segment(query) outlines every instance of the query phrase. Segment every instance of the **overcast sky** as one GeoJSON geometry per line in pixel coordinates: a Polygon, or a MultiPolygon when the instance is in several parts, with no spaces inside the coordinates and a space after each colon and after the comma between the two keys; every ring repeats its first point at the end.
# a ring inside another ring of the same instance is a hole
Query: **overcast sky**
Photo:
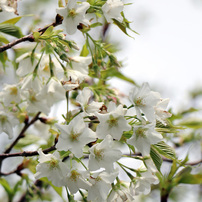
{"type": "MultiPolygon", "coordinates": [[[[122,33],[117,38],[116,29],[111,29],[114,39],[124,42],[124,51],[119,53],[119,57],[124,59],[126,66],[123,70],[125,74],[131,77],[140,84],[145,81],[149,82],[151,86],[160,91],[164,91],[163,95],[171,98],[171,105],[175,107],[181,105],[181,102],[185,103],[186,92],[196,86],[202,86],[202,1],[198,0],[135,0],[132,6],[127,6],[129,20],[133,21],[132,26],[141,35],[134,35],[135,40],[124,36],[122,33]]],[[[120,88],[127,88],[125,85],[120,88]]]]}

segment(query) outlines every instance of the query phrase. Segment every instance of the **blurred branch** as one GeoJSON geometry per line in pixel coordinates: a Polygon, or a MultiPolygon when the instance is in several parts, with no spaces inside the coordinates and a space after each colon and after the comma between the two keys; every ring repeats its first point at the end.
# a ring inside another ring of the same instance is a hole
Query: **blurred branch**
{"type": "MultiPolygon", "coordinates": [[[[4,159],[10,157],[19,157],[19,156],[23,157],[27,157],[39,155],[38,152],[39,151],[24,151],[22,152],[21,152],[9,154],[8,153],[0,154],[0,159],[4,159]]],[[[52,151],[56,150],[55,143],[54,145],[48,148],[43,150],[43,153],[47,154],[48,153],[52,151]]]]}
{"type": "Polygon", "coordinates": [[[39,119],[39,116],[41,112],[38,112],[35,116],[29,123],[25,123],[25,126],[24,127],[14,142],[5,150],[4,154],[8,154],[21,138],[25,137],[24,136],[25,131],[35,122],[39,119]]]}
{"type": "MultiPolygon", "coordinates": [[[[18,44],[26,41],[33,42],[35,41],[33,34],[33,33],[30,34],[25,36],[21,38],[7,44],[3,46],[0,46],[0,53],[4,51],[9,49],[18,44]]],[[[39,31],[41,35],[42,34],[51,26],[55,27],[61,24],[63,20],[63,18],[59,15],[57,15],[56,18],[55,22],[54,22],[47,26],[43,28],[38,30],[38,33],[39,31]]]]}

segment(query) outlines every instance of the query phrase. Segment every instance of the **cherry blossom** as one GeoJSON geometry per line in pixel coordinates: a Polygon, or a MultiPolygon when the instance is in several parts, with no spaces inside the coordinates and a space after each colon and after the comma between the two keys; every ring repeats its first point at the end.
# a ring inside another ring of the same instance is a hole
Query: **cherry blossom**
{"type": "Polygon", "coordinates": [[[67,176],[68,166],[64,162],[63,163],[61,158],[60,160],[60,156],[58,152],[59,151],[56,151],[52,154],[44,154],[42,150],[40,148],[38,152],[39,154],[39,163],[36,167],[36,171],[35,175],[34,175],[36,179],[38,179],[43,177],[47,177],[55,186],[63,186],[65,185],[65,181],[64,181],[66,174],[67,176]]]}
{"type": "Polygon", "coordinates": [[[65,151],[70,150],[76,157],[80,158],[83,154],[83,147],[87,144],[96,140],[96,134],[92,130],[88,128],[84,122],[82,115],[79,115],[73,119],[69,124],[69,125],[56,124],[56,126],[60,131],[61,133],[59,137],[58,142],[56,145],[56,148],[60,151],[64,150],[65,151]]]}
{"type": "Polygon", "coordinates": [[[89,149],[90,153],[89,160],[89,169],[95,171],[93,170],[97,170],[100,168],[105,168],[107,172],[113,172],[114,170],[113,163],[122,157],[122,153],[120,150],[113,148],[113,141],[112,136],[108,135],[107,135],[105,139],[100,143],[98,143],[93,146],[89,149]]]}
{"type": "Polygon", "coordinates": [[[90,100],[92,97],[92,91],[87,87],[85,87],[82,91],[77,97],[76,100],[81,106],[83,110],[84,111],[89,115],[94,115],[94,113],[99,111],[99,110],[103,104],[103,102],[99,102],[91,101],[90,100]]]}
{"type": "Polygon", "coordinates": [[[111,188],[111,184],[115,179],[117,176],[119,172],[117,169],[115,172],[111,173],[110,174],[104,171],[97,172],[92,174],[89,179],[89,181],[92,185],[88,191],[88,195],[87,199],[91,201],[91,200],[94,201],[105,202],[109,193],[109,192],[111,188]]]}
{"type": "Polygon", "coordinates": [[[133,130],[134,132],[134,133],[131,138],[127,141],[128,143],[134,146],[138,149],[138,151],[142,153],[143,156],[146,156],[150,154],[150,148],[151,144],[153,144],[157,143],[163,139],[161,138],[163,138],[161,134],[155,131],[155,124],[153,123],[154,124],[140,125],[134,126],[133,130]]]}
{"type": "Polygon", "coordinates": [[[68,34],[70,34],[70,35],[75,33],[77,29],[77,25],[78,26],[80,22],[81,23],[88,25],[89,23],[89,21],[85,18],[85,14],[87,10],[90,6],[91,5],[87,2],[83,2],[79,4],[75,1],[77,0],[69,0],[65,8],[60,8],[56,9],[56,11],[59,15],[63,16],[63,21],[62,23],[65,27],[68,34]]]}
{"type": "Polygon", "coordinates": [[[136,87],[132,90],[129,96],[130,101],[134,104],[135,110],[136,108],[137,117],[142,120],[141,112],[143,112],[147,119],[151,122],[155,121],[155,112],[154,108],[160,100],[160,94],[157,92],[155,92],[151,91],[148,83],[143,83],[143,84],[140,88],[136,87]]]}
{"type": "Polygon", "coordinates": [[[117,108],[115,104],[116,103],[110,102],[108,108],[108,112],[110,112],[105,114],[97,113],[96,114],[100,122],[98,126],[97,127],[96,132],[99,138],[102,139],[106,137],[106,135],[110,134],[114,139],[120,140],[120,139],[122,135],[123,131],[127,131],[131,129],[131,126],[129,125],[124,117],[125,113],[126,113],[126,109],[124,109],[122,105],[119,105],[117,108]]]}

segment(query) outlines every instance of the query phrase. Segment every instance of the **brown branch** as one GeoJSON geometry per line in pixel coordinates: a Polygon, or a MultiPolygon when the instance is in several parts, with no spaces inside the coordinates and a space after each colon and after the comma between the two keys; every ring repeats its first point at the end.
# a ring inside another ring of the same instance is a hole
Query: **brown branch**
{"type": "MultiPolygon", "coordinates": [[[[36,41],[35,40],[33,36],[33,32],[32,34],[27,35],[21,38],[7,44],[6,45],[0,46],[0,53],[9,49],[18,44],[26,41],[32,42],[36,41]]],[[[38,33],[39,31],[41,35],[42,34],[51,26],[55,27],[61,24],[63,20],[63,18],[59,15],[57,15],[56,18],[55,22],[54,22],[47,26],[43,28],[38,30],[38,33]]]]}
{"type": "MultiPolygon", "coordinates": [[[[22,152],[13,153],[9,154],[9,153],[0,154],[0,159],[4,159],[10,157],[21,157],[19,156],[24,157],[29,157],[39,155],[38,152],[39,151],[24,151],[22,152]]],[[[54,144],[53,146],[52,146],[48,148],[43,150],[43,153],[47,154],[48,153],[52,151],[56,150],[56,148],[54,144]]]]}
{"type": "Polygon", "coordinates": [[[21,138],[25,137],[24,136],[25,131],[35,122],[39,119],[39,116],[41,112],[38,112],[35,116],[29,123],[25,123],[25,125],[20,133],[14,142],[5,150],[4,154],[8,154],[21,138]]]}

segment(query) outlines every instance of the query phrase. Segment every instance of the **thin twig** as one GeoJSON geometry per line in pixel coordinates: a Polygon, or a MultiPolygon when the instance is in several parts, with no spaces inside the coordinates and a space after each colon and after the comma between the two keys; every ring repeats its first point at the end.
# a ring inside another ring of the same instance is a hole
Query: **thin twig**
{"type": "MultiPolygon", "coordinates": [[[[35,41],[33,34],[33,33],[30,34],[25,36],[14,41],[2,46],[0,46],[0,53],[4,51],[9,49],[18,44],[26,41],[33,42],[35,41]]],[[[56,21],[47,26],[43,28],[38,30],[38,33],[39,31],[41,35],[42,34],[51,26],[55,27],[61,24],[63,19],[60,15],[57,15],[56,17],[56,21]]]]}
{"type": "Polygon", "coordinates": [[[39,119],[39,116],[41,112],[38,112],[32,120],[28,123],[26,123],[22,130],[14,142],[5,150],[4,154],[8,154],[21,138],[25,137],[24,136],[25,131],[35,122],[39,119]]]}
{"type": "MultiPolygon", "coordinates": [[[[38,152],[39,151],[25,151],[21,152],[13,153],[9,154],[9,153],[0,154],[0,159],[4,159],[10,157],[29,157],[39,155],[38,152]]],[[[54,144],[53,146],[52,146],[48,148],[43,150],[43,153],[47,154],[48,153],[52,151],[56,150],[56,148],[54,144]]]]}

